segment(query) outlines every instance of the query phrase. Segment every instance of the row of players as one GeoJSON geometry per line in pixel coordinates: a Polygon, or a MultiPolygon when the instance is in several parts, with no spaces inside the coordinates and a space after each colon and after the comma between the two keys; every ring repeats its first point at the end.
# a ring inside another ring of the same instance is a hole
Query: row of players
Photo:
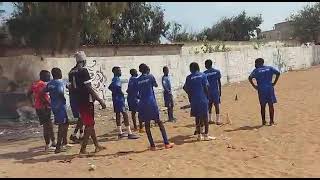
{"type": "MultiPolygon", "coordinates": [[[[66,100],[64,96],[64,90],[65,86],[62,80],[62,71],[58,68],[54,68],[50,71],[54,80],[50,80],[51,76],[49,71],[43,70],[40,73],[40,79],[32,84],[29,94],[34,96],[34,106],[37,112],[40,122],[43,126],[43,132],[46,145],[45,151],[55,147],[55,154],[64,150],[67,143],[68,118],[66,110],[66,100]],[[52,123],[50,119],[52,110],[54,117],[54,123],[58,125],[58,129],[57,144],[55,140],[52,123]]],[[[187,76],[185,84],[183,88],[188,95],[191,108],[191,116],[195,117],[196,127],[195,135],[198,135],[198,140],[212,140],[216,138],[209,135],[209,123],[221,124],[219,107],[221,94],[221,74],[219,70],[212,68],[212,60],[205,60],[205,67],[208,69],[202,74],[198,64],[194,62],[190,64],[190,70],[191,74],[187,76]],[[216,116],[216,121],[212,120],[211,110],[213,105],[215,106],[216,116]]],[[[95,123],[94,118],[94,101],[98,101],[104,110],[106,107],[104,101],[99,97],[91,85],[91,79],[88,70],[85,68],[86,64],[86,56],[84,52],[80,51],[75,54],[76,62],[76,66],[72,68],[69,74],[69,82],[66,87],[69,89],[70,102],[74,117],[78,119],[76,128],[70,139],[74,141],[82,140],[80,154],[86,154],[86,147],[90,136],[93,141],[97,152],[105,148],[98,143],[94,127],[95,123]],[[79,140],[76,136],[78,131],[80,131],[79,140]],[[84,134],[82,129],[84,125],[84,134]]],[[[130,70],[131,77],[128,84],[128,104],[133,120],[134,130],[138,130],[136,122],[136,114],[138,111],[139,129],[140,133],[144,132],[143,127],[143,122],[150,145],[150,150],[157,150],[150,129],[150,121],[154,120],[159,127],[162,135],[165,146],[168,149],[173,147],[173,143],[169,142],[165,128],[159,116],[159,112],[153,87],[159,87],[154,77],[150,72],[150,68],[145,64],[140,64],[139,69],[141,73],[140,77],[135,69],[130,70]]],[[[274,125],[274,111],[273,104],[276,103],[276,99],[273,86],[277,83],[280,75],[279,71],[269,66],[264,66],[264,61],[261,57],[255,60],[256,69],[249,75],[249,80],[253,87],[258,90],[259,99],[261,107],[262,124],[266,125],[265,114],[265,107],[268,103],[270,114],[270,125],[274,125]],[[257,85],[253,84],[253,79],[256,79],[257,85]],[[274,73],[277,78],[272,82],[274,73]]],[[[127,137],[130,139],[136,139],[140,137],[135,134],[131,130],[127,112],[126,113],[124,94],[121,89],[121,71],[120,67],[113,67],[112,70],[114,77],[108,89],[112,91],[112,98],[119,138],[127,137]],[[127,134],[122,131],[121,124],[121,113],[126,127],[127,134]]],[[[173,115],[173,100],[168,68],[164,67],[162,81],[165,105],[168,109],[168,118],[171,123],[176,121],[173,115]]]]}

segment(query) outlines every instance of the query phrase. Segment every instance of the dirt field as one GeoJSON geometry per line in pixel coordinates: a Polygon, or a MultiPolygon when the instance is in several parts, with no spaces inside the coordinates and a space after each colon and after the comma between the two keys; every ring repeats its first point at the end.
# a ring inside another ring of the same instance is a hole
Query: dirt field
{"type": "MultiPolygon", "coordinates": [[[[170,150],[163,149],[153,152],[147,150],[148,146],[146,135],[138,140],[116,140],[115,124],[110,111],[99,112],[97,116],[97,131],[101,144],[107,147],[107,150],[99,152],[94,157],[81,158],[77,157],[80,145],[76,145],[67,152],[56,155],[52,153],[48,154],[41,152],[43,148],[43,141],[41,137],[27,137],[23,140],[2,138],[0,142],[0,177],[320,177],[320,170],[320,133],[319,129],[320,125],[320,85],[319,81],[320,67],[315,67],[306,71],[290,72],[282,75],[276,88],[278,103],[276,107],[276,120],[277,126],[271,127],[267,126],[261,127],[259,111],[258,98],[254,89],[250,87],[248,82],[237,83],[223,87],[222,106],[222,112],[224,121],[228,112],[233,124],[220,127],[210,125],[210,133],[218,138],[210,142],[197,142],[196,137],[192,136],[194,129],[194,122],[189,116],[189,109],[182,110],[178,109],[187,103],[187,99],[184,95],[176,99],[176,106],[175,115],[179,120],[176,124],[165,123],[170,140],[176,144],[174,148],[170,150]],[[89,162],[96,166],[95,171],[89,171],[89,162]],[[234,101],[236,92],[238,96],[238,101],[234,101]]],[[[152,129],[154,138],[162,148],[160,132],[156,126],[152,129]]],[[[93,152],[93,145],[89,145],[88,150],[93,152]]],[[[167,115],[162,114],[163,120],[167,115]]]]}

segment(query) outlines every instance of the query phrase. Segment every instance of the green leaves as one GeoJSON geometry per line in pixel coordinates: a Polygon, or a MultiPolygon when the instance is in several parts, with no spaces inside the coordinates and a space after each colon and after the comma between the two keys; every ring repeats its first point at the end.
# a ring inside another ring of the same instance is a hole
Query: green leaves
{"type": "Polygon", "coordinates": [[[198,39],[203,40],[205,36],[209,41],[221,40],[224,41],[248,41],[251,37],[255,36],[254,32],[259,32],[260,29],[258,28],[262,22],[262,18],[261,15],[252,17],[248,17],[245,11],[241,12],[238,16],[229,18],[223,18],[216,24],[211,27],[204,30],[198,35],[198,39]]]}
{"type": "Polygon", "coordinates": [[[112,43],[117,44],[129,44],[152,43],[160,43],[160,39],[161,35],[165,36],[168,30],[170,25],[166,24],[164,20],[164,12],[159,6],[155,5],[151,5],[151,3],[143,2],[128,2],[128,5],[125,11],[121,14],[119,19],[113,23],[112,28],[113,26],[112,39],[112,43]]]}
{"type": "Polygon", "coordinates": [[[300,11],[296,14],[294,16],[294,14],[289,17],[290,24],[293,26],[293,30],[292,35],[296,38],[302,42],[318,41],[318,37],[320,34],[320,3],[318,2],[311,6],[306,6],[300,11]]]}

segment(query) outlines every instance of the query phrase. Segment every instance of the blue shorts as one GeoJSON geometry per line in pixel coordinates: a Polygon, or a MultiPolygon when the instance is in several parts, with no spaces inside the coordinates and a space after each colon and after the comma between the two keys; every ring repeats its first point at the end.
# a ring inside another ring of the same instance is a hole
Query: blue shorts
{"type": "Polygon", "coordinates": [[[194,117],[204,117],[208,116],[208,102],[198,102],[196,103],[191,103],[191,116],[194,117]]]}
{"type": "Polygon", "coordinates": [[[139,102],[138,113],[138,118],[142,121],[144,122],[153,120],[158,121],[160,120],[159,111],[158,107],[156,103],[156,102],[151,101],[147,101],[143,102],[141,101],[139,102]]]}
{"type": "Polygon", "coordinates": [[[68,122],[68,118],[65,104],[64,106],[57,108],[52,108],[52,111],[54,115],[54,123],[58,125],[61,124],[69,123],[68,122]]]}
{"type": "Polygon", "coordinates": [[[277,101],[274,90],[273,88],[269,88],[271,89],[263,90],[258,90],[259,101],[261,105],[265,105],[270,103],[272,104],[277,103],[277,101]]]}
{"type": "Polygon", "coordinates": [[[125,112],[126,111],[125,107],[125,103],[122,101],[113,101],[114,112],[117,113],[121,112],[125,112]]]}
{"type": "Polygon", "coordinates": [[[209,98],[209,103],[212,104],[212,103],[216,104],[220,104],[221,100],[220,102],[220,97],[219,92],[213,92],[215,93],[210,93],[209,98]]]}
{"type": "Polygon", "coordinates": [[[79,107],[76,97],[70,96],[70,104],[72,112],[74,118],[80,118],[79,107]]]}
{"type": "Polygon", "coordinates": [[[166,93],[164,93],[164,99],[165,107],[174,107],[173,98],[172,94],[166,93]]]}
{"type": "Polygon", "coordinates": [[[127,100],[129,108],[129,111],[136,112],[138,111],[138,106],[139,100],[136,98],[132,98],[128,97],[127,100]]]}

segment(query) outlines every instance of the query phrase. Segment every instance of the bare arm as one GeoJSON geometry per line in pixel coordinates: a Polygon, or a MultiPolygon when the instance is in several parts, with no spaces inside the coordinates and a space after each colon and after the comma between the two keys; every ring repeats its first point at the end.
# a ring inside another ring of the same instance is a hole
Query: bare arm
{"type": "Polygon", "coordinates": [[[222,93],[221,85],[221,81],[222,80],[218,79],[218,84],[219,92],[220,98],[222,93]]]}
{"type": "Polygon", "coordinates": [[[86,87],[93,98],[94,99],[98,101],[102,107],[103,110],[104,108],[105,110],[106,106],[104,102],[93,89],[91,85],[91,83],[88,83],[84,85],[86,86],[86,87]]]}
{"type": "Polygon", "coordinates": [[[275,80],[272,85],[275,86],[278,81],[279,77],[280,77],[280,73],[278,74],[276,74],[276,76],[275,80]]]}
{"type": "Polygon", "coordinates": [[[256,86],[253,82],[253,79],[250,75],[248,79],[250,83],[257,91],[257,84],[256,86]]]}

